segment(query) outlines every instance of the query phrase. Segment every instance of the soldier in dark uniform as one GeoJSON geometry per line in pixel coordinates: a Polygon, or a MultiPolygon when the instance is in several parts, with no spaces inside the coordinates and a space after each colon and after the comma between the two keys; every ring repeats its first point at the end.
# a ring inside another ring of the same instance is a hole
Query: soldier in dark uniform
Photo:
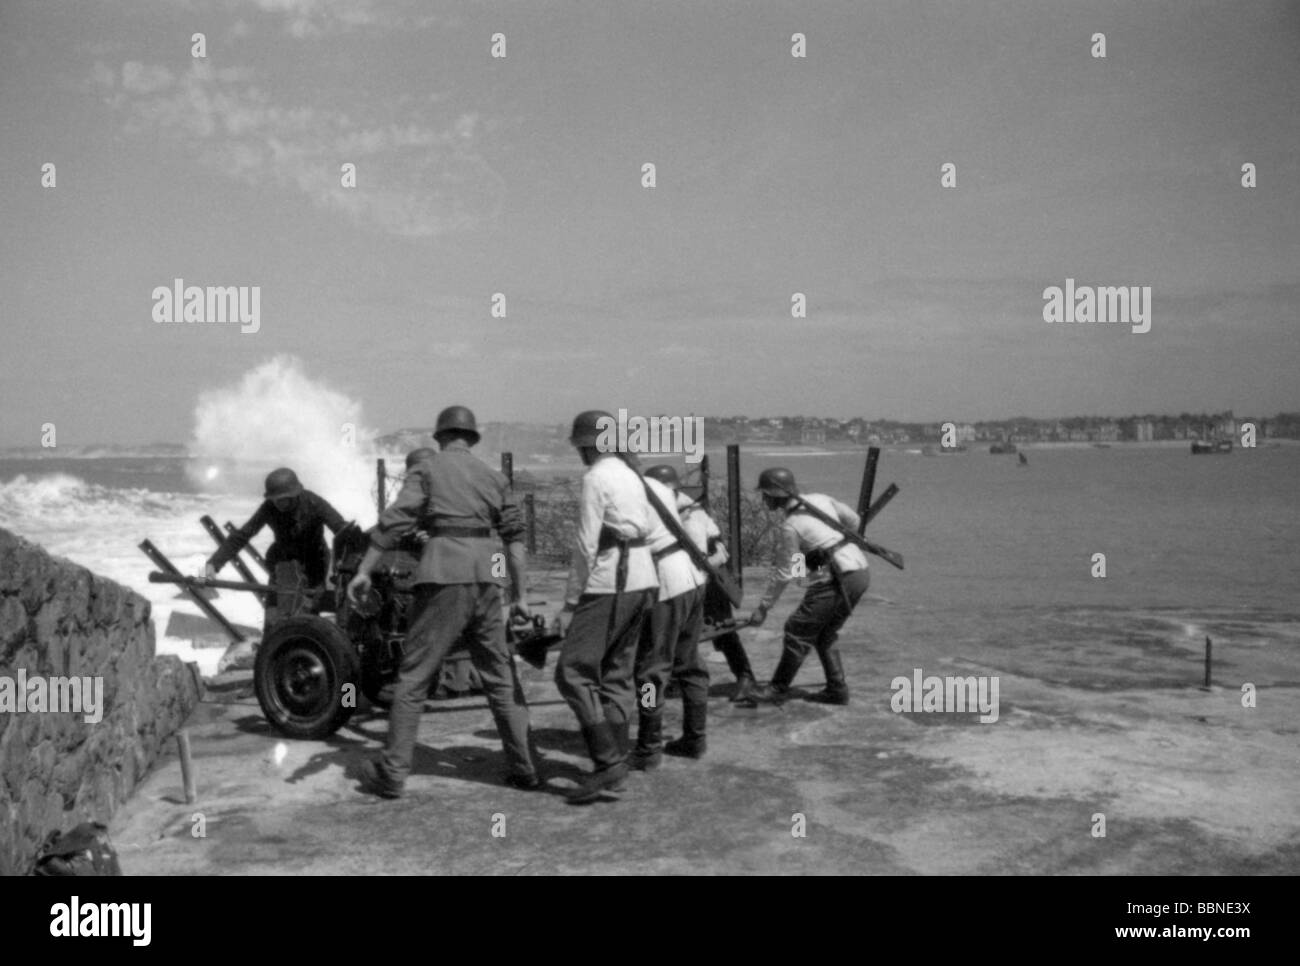
{"type": "MultiPolygon", "coordinates": [[[[263,527],[270,526],[275,538],[266,554],[267,565],[273,578],[279,563],[296,562],[299,566],[308,592],[317,592],[325,585],[329,568],[329,554],[324,535],[325,527],[336,535],[348,525],[332,505],[314,492],[304,489],[293,470],[280,467],[266,476],[264,502],[245,524],[230,534],[206,563],[203,579],[213,579],[224,565],[236,556],[263,527]]],[[[277,615],[274,601],[268,601],[267,626],[273,623],[277,615]]]]}
{"type": "Polygon", "coordinates": [[[347,590],[354,601],[368,592],[377,561],[404,535],[422,524],[430,533],[413,580],[413,594],[404,655],[390,713],[386,748],[380,757],[361,765],[366,790],[387,798],[400,797],[411,766],[423,702],[446,653],[464,633],[469,640],[471,658],[485,690],[508,763],[507,784],[524,789],[541,788],[531,752],[527,704],[506,642],[502,606],[502,589],[494,562],[499,546],[497,533],[506,545],[505,566],[511,580],[512,614],[530,618],[524,599],[526,565],[523,521],[506,478],[474,457],[469,450],[480,438],[472,411],[462,406],[450,406],[439,415],[434,435],[442,451],[416,464],[393,504],[384,511],[370,535],[371,544],[347,590]]]}

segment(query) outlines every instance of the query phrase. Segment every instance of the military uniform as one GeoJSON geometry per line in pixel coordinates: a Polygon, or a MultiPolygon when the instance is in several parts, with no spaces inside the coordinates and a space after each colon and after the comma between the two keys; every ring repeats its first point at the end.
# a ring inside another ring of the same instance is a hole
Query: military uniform
{"type": "MultiPolygon", "coordinates": [[[[767,696],[779,700],[786,694],[809,649],[816,649],[826,674],[827,687],[812,700],[836,704],[848,704],[848,692],[840,656],[835,646],[839,631],[870,584],[868,562],[862,550],[831,527],[795,505],[786,505],[768,582],[758,608],[764,617],[793,577],[795,554],[803,554],[809,579],[803,600],[784,626],[783,654],[766,691],[767,696]]],[[[849,506],[823,494],[798,494],[798,498],[836,519],[847,529],[856,531],[860,518],[849,506]]]]}
{"type": "MultiPolygon", "coordinates": [[[[627,770],[629,723],[634,710],[633,665],[641,626],[655,600],[658,584],[655,567],[647,542],[654,512],[647,501],[640,476],[614,453],[595,454],[583,478],[574,552],[566,591],[565,610],[572,614],[556,668],[556,685],[576,715],[596,770],[574,801],[590,801],[600,790],[616,790],[627,770]]],[[[594,434],[580,435],[578,426],[585,417],[596,418],[590,412],[575,420],[574,445],[583,442],[594,455],[594,434]]]]}
{"type": "Polygon", "coordinates": [[[413,578],[413,595],[404,654],[390,712],[388,739],[377,768],[379,789],[398,794],[410,770],[423,702],[447,651],[466,633],[470,647],[470,655],[486,693],[507,760],[510,784],[535,787],[537,778],[529,742],[529,717],[525,699],[505,637],[502,588],[493,571],[493,557],[500,547],[496,534],[509,545],[522,543],[525,527],[505,476],[480,462],[462,441],[454,441],[413,467],[394,503],[385,510],[371,534],[371,549],[380,553],[393,549],[402,536],[422,525],[429,533],[413,578]]]}
{"type": "Polygon", "coordinates": [[[287,511],[278,510],[270,499],[265,500],[245,524],[231,533],[207,562],[217,572],[241,551],[258,532],[268,525],[274,534],[274,541],[266,553],[267,563],[273,574],[276,563],[296,561],[301,564],[309,587],[315,588],[324,584],[328,574],[329,554],[324,535],[325,528],[336,534],[347,525],[342,516],[324,499],[310,490],[303,490],[296,496],[294,505],[287,511]]]}
{"type": "Polygon", "coordinates": [[[264,636],[282,619],[302,609],[320,610],[323,600],[323,590],[328,576],[329,554],[323,535],[326,527],[337,535],[347,526],[338,512],[323,498],[303,488],[295,473],[287,468],[278,468],[267,475],[264,501],[250,520],[229,535],[206,564],[205,576],[216,575],[223,566],[237,555],[263,527],[270,526],[275,538],[265,557],[272,585],[278,589],[264,597],[264,636]]]}
{"type": "MultiPolygon", "coordinates": [[[[639,722],[637,743],[632,760],[633,767],[652,768],[658,764],[663,749],[662,706],[670,673],[682,693],[686,735],[699,744],[704,740],[709,678],[707,667],[698,654],[698,640],[703,614],[703,590],[706,580],[651,505],[651,527],[647,542],[656,565],[659,585],[657,599],[641,629],[634,666],[639,722]]],[[[661,504],[680,526],[674,491],[648,475],[643,483],[653,491],[661,504]]]]}
{"type": "MultiPolygon", "coordinates": [[[[755,679],[748,657],[738,633],[732,632],[713,638],[713,647],[723,654],[737,682],[731,701],[751,705],[755,679]]],[[[678,509],[684,527],[695,543],[707,556],[712,557],[717,551],[722,535],[716,523],[700,504],[681,491],[677,493],[678,509]]],[[[703,608],[704,619],[715,624],[733,619],[732,604],[724,591],[713,581],[708,581],[704,589],[703,608]]]]}

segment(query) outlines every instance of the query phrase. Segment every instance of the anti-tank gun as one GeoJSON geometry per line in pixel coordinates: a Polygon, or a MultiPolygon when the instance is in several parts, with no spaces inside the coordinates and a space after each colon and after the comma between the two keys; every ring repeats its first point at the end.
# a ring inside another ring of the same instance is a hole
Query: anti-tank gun
{"type": "MultiPolygon", "coordinates": [[[[332,577],[324,588],[309,590],[296,563],[278,563],[270,583],[217,580],[200,581],[183,575],[149,542],[141,546],[160,569],[149,575],[150,582],[176,583],[189,589],[196,602],[238,641],[243,637],[198,591],[203,587],[255,593],[267,604],[268,626],[254,658],[254,690],[266,719],[287,737],[324,738],[343,726],[356,710],[358,691],[376,706],[387,707],[400,669],[421,546],[418,535],[403,540],[397,548],[384,554],[372,574],[372,588],[359,603],[352,602],[345,591],[369,545],[368,534],[350,525],[334,537],[332,577]]],[[[470,660],[466,642],[452,646],[430,688],[428,698],[441,699],[481,693],[480,682],[470,660]]],[[[507,642],[531,663],[560,637],[548,633],[540,614],[527,622],[507,621],[507,642]]]]}

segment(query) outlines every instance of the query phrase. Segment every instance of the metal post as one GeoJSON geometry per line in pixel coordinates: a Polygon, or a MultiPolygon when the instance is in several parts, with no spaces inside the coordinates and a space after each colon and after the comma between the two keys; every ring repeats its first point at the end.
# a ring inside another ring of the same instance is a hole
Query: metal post
{"type": "Polygon", "coordinates": [[[512,487],[514,483],[513,474],[513,453],[504,451],[501,455],[501,471],[507,478],[512,487]]]}
{"type": "Polygon", "coordinates": [[[728,444],[727,449],[728,524],[728,534],[729,566],[731,573],[737,584],[743,588],[743,566],[741,540],[741,494],[740,471],[740,448],[738,444],[728,444]]]}
{"type": "MultiPolygon", "coordinates": [[[[210,515],[205,515],[200,518],[201,524],[220,548],[224,546],[225,538],[217,525],[210,515]]],[[[255,578],[240,556],[237,554],[232,557],[230,561],[242,579],[247,582],[256,582],[255,578]]]]}
{"type": "Polygon", "coordinates": [[[865,528],[867,512],[870,508],[880,450],[880,447],[870,446],[868,450],[857,506],[857,512],[859,516],[859,526],[858,531],[861,536],[865,528]]]}
{"type": "MultiPolygon", "coordinates": [[[[210,601],[195,592],[193,588],[187,587],[186,591],[201,610],[221,626],[234,643],[241,643],[246,639],[210,601]]],[[[139,549],[146,554],[159,570],[172,576],[183,576],[171,561],[160,552],[147,538],[139,545],[139,549]]]]}
{"type": "Polygon", "coordinates": [[[1212,639],[1207,635],[1206,638],[1204,682],[1201,690],[1211,690],[1212,650],[1212,639]]]}
{"type": "Polygon", "coordinates": [[[535,499],[533,492],[528,492],[524,497],[527,535],[527,551],[530,556],[536,553],[536,522],[535,499]]]}
{"type": "Polygon", "coordinates": [[[707,514],[709,510],[709,487],[710,481],[709,458],[707,454],[702,457],[700,465],[701,494],[698,502],[707,514]]]}
{"type": "Polygon", "coordinates": [[[888,488],[884,491],[876,502],[870,507],[862,518],[859,533],[861,535],[865,528],[899,491],[896,484],[891,483],[888,488]]]}
{"type": "Polygon", "coordinates": [[[197,794],[192,765],[192,758],[188,732],[186,729],[180,729],[176,735],[182,773],[185,800],[189,804],[193,804],[197,798],[197,794]]]}
{"type": "Polygon", "coordinates": [[[385,462],[384,458],[378,458],[376,466],[377,484],[377,510],[379,514],[383,513],[386,507],[386,488],[387,478],[385,462]]]}

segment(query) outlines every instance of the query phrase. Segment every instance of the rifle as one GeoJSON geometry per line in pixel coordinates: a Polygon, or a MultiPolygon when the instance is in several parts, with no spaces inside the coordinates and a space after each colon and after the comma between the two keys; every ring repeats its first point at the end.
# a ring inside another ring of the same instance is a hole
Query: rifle
{"type": "Polygon", "coordinates": [[[648,484],[643,480],[646,496],[664,524],[690,558],[697,568],[706,573],[726,595],[733,605],[738,607],[743,600],[743,592],[729,573],[714,567],[676,519],[670,513],[648,484]]]}
{"type": "Polygon", "coordinates": [[[810,515],[829,526],[848,540],[867,552],[880,557],[899,569],[904,569],[904,559],[902,555],[872,542],[844,526],[837,520],[782,487],[777,487],[779,494],[792,500],[796,506],[801,507],[810,515]]]}

